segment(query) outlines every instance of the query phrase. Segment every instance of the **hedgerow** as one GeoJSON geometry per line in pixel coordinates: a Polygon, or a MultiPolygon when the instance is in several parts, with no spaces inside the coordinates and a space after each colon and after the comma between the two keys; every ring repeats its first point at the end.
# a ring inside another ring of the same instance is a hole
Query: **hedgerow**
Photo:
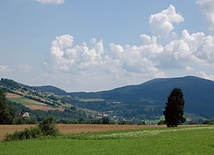
{"type": "Polygon", "coordinates": [[[55,126],[54,122],[54,118],[51,116],[49,116],[40,123],[37,127],[33,128],[27,128],[23,130],[25,131],[16,131],[12,134],[6,134],[4,140],[3,140],[4,142],[15,141],[29,139],[34,138],[38,138],[48,136],[58,136],[60,134],[58,129],[55,126]]]}

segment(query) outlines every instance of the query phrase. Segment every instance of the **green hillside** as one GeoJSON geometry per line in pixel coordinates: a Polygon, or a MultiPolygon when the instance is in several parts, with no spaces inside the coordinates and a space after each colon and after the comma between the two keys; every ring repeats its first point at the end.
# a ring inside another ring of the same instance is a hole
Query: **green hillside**
{"type": "Polygon", "coordinates": [[[214,115],[213,111],[214,105],[214,81],[204,79],[192,76],[186,76],[188,77],[174,78],[163,78],[151,80],[139,85],[134,85],[122,87],[107,91],[95,92],[75,92],[69,93],[59,88],[51,86],[43,86],[39,87],[27,86],[8,79],[1,79],[0,85],[3,90],[11,95],[12,93],[20,96],[16,98],[8,96],[9,100],[20,104],[32,110],[37,110],[55,113],[61,111],[62,114],[58,115],[58,118],[75,119],[98,119],[107,116],[117,121],[124,120],[129,120],[133,122],[137,122],[141,120],[157,121],[162,119],[162,113],[168,96],[174,87],[178,87],[181,88],[184,94],[185,104],[184,110],[188,118],[193,119],[197,121],[201,121],[205,119],[213,119],[214,115]],[[35,104],[37,104],[37,109],[35,109],[35,104]],[[78,112],[82,115],[77,116],[78,112]],[[71,115],[71,113],[76,113],[75,115],[71,115]],[[66,118],[64,115],[67,111],[66,118]]]}
{"type": "Polygon", "coordinates": [[[43,92],[32,87],[21,84],[14,81],[10,79],[4,79],[2,78],[0,82],[0,89],[2,89],[6,94],[7,99],[9,104],[14,106],[17,107],[17,114],[23,112],[29,112],[31,117],[34,117],[39,121],[46,117],[50,115],[52,115],[58,120],[70,120],[74,121],[74,122],[80,118],[86,119],[87,117],[86,113],[83,110],[75,108],[71,103],[64,102],[60,99],[63,97],[52,92],[43,92]]]}
{"type": "Polygon", "coordinates": [[[185,104],[185,112],[192,114],[197,115],[203,118],[214,118],[213,107],[214,109],[214,81],[212,81],[192,76],[186,76],[188,77],[174,78],[163,78],[151,80],[142,84],[138,85],[127,86],[107,91],[91,93],[72,93],[73,96],[79,98],[101,98],[105,100],[105,102],[99,103],[92,103],[88,104],[78,103],[78,105],[90,107],[95,109],[98,107],[109,111],[113,110],[118,112],[125,117],[143,117],[147,119],[154,119],[157,117],[161,116],[168,96],[174,87],[178,87],[181,88],[184,94],[185,104]],[[114,104],[118,102],[120,104],[114,104]]]}

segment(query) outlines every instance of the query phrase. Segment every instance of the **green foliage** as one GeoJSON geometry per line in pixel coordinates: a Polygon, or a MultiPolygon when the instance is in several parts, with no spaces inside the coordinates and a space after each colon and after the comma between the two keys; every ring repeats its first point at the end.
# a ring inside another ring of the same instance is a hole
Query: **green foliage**
{"type": "Polygon", "coordinates": [[[161,120],[156,124],[159,125],[165,125],[166,123],[166,121],[165,120],[161,120]]]}
{"type": "Polygon", "coordinates": [[[12,80],[8,79],[1,78],[0,83],[0,84],[8,87],[12,89],[16,89],[20,88],[20,84],[19,84],[16,82],[12,80]]]}
{"type": "Polygon", "coordinates": [[[52,136],[56,136],[59,135],[59,131],[55,126],[54,122],[54,118],[51,116],[49,116],[43,120],[38,126],[38,127],[41,131],[44,136],[48,136],[48,135],[52,136]]]}
{"type": "Polygon", "coordinates": [[[29,117],[24,117],[20,116],[22,117],[16,117],[13,122],[13,124],[37,124],[38,123],[36,119],[33,117],[27,118],[29,117]]]}
{"type": "Polygon", "coordinates": [[[130,119],[134,117],[143,120],[141,119],[148,120],[153,120],[157,118],[155,117],[160,117],[161,112],[162,114],[161,102],[157,101],[149,100],[137,100],[137,101],[133,99],[134,100],[128,99],[130,100],[125,100],[125,99],[120,102],[116,100],[101,100],[92,100],[91,98],[91,101],[82,101],[82,99],[77,100],[65,98],[64,96],[63,100],[64,100],[69,103],[69,102],[73,104],[78,107],[90,109],[95,111],[106,112],[112,112],[111,115],[112,116],[119,116],[128,119],[130,119]]]}
{"type": "Polygon", "coordinates": [[[115,123],[111,118],[107,117],[102,117],[101,122],[101,124],[115,124],[115,123]]]}
{"type": "Polygon", "coordinates": [[[118,125],[133,125],[133,122],[128,120],[124,120],[122,119],[118,121],[118,125]]]}
{"type": "Polygon", "coordinates": [[[15,117],[16,112],[16,108],[12,106],[8,106],[8,105],[5,94],[4,93],[0,88],[0,124],[12,124],[15,117]]]}
{"type": "Polygon", "coordinates": [[[204,124],[213,125],[214,124],[214,120],[206,120],[202,123],[204,124]]]}
{"type": "Polygon", "coordinates": [[[38,138],[42,136],[41,131],[39,128],[27,128],[23,131],[15,131],[15,133],[11,134],[6,134],[6,135],[3,141],[5,142],[14,141],[29,139],[34,138],[38,138]]]}
{"type": "Polygon", "coordinates": [[[15,103],[11,101],[7,101],[6,97],[3,91],[1,89],[0,91],[0,124],[36,124],[37,122],[37,120],[36,119],[32,117],[28,118],[27,117],[17,116],[19,112],[26,111],[24,112],[28,112],[31,111],[27,108],[23,106],[21,108],[15,103]]]}
{"type": "Polygon", "coordinates": [[[34,89],[40,91],[44,92],[53,93],[57,95],[67,95],[67,93],[63,90],[53,86],[42,86],[40,87],[33,87],[34,89]]]}
{"type": "Polygon", "coordinates": [[[58,129],[55,126],[54,122],[54,118],[51,116],[50,116],[46,118],[37,126],[39,127],[31,128],[27,128],[23,131],[15,131],[15,133],[11,134],[6,134],[6,135],[3,141],[5,142],[12,141],[22,140],[34,138],[38,138],[44,136],[58,136],[60,134],[58,129]]]}
{"type": "MultiPolygon", "coordinates": [[[[39,122],[43,120],[45,118],[51,115],[52,116],[57,120],[60,120],[58,121],[59,123],[61,119],[62,120],[69,120],[65,122],[75,123],[73,122],[78,122],[79,117],[86,119],[87,117],[86,113],[82,110],[78,110],[74,108],[72,109],[66,109],[62,112],[63,111],[53,110],[46,111],[40,110],[32,110],[26,107],[19,103],[8,100],[9,105],[13,106],[17,108],[17,112],[29,112],[31,116],[29,121],[21,119],[21,120],[17,118],[15,121],[15,122],[18,122],[13,124],[32,124],[28,122],[32,122],[33,125],[34,124],[38,121],[39,122]],[[22,122],[24,123],[21,123],[22,122]]],[[[61,123],[63,123],[62,121],[61,123]]]]}
{"type": "Polygon", "coordinates": [[[140,125],[146,125],[146,121],[141,121],[137,124],[140,125]]]}
{"type": "MultiPolygon", "coordinates": [[[[50,115],[54,116],[58,120],[63,119],[65,123],[72,122],[78,122],[80,117],[81,118],[85,119],[79,123],[97,122],[99,125],[100,121],[92,121],[87,118],[91,113],[87,111],[79,110],[80,108],[85,109],[83,108],[89,109],[97,113],[107,113],[109,117],[115,116],[129,120],[134,117],[137,119],[132,122],[139,122],[139,120],[158,120],[162,114],[164,106],[164,101],[170,90],[172,90],[174,86],[180,86],[185,93],[185,101],[189,103],[185,105],[185,111],[202,116],[203,116],[203,120],[199,123],[203,122],[204,118],[209,119],[214,118],[212,107],[214,96],[206,92],[213,92],[214,82],[194,77],[185,77],[183,78],[157,79],[149,81],[143,84],[139,85],[123,87],[108,91],[89,93],[79,92],[81,93],[68,93],[55,87],[50,86],[38,87],[30,87],[8,79],[2,79],[0,82],[0,87],[7,92],[16,93],[23,97],[10,99],[15,102],[18,102],[28,107],[29,103],[23,101],[27,98],[42,102],[50,106],[68,108],[63,111],[64,112],[55,110],[46,111],[38,110],[29,112],[34,117],[39,121],[50,115]],[[75,108],[69,109],[71,105],[75,108]],[[24,92],[24,96],[21,92],[24,92]]],[[[94,117],[89,119],[94,119],[94,117]]],[[[198,120],[193,118],[191,119],[198,120]]]]}
{"type": "Polygon", "coordinates": [[[4,93],[1,89],[0,92],[0,124],[8,124],[8,120],[9,114],[7,108],[6,98],[4,93]]]}
{"type": "Polygon", "coordinates": [[[166,104],[165,111],[162,113],[164,114],[166,123],[168,127],[176,127],[181,124],[185,122],[185,118],[183,117],[184,113],[184,110],[183,112],[185,101],[184,103],[183,93],[181,89],[179,88],[174,88],[170,94],[168,98],[168,102],[166,104]]]}
{"type": "MultiPolygon", "coordinates": [[[[76,102],[76,106],[80,106],[84,108],[85,104],[87,107],[85,108],[96,110],[102,109],[102,111],[113,111],[116,113],[113,115],[128,118],[132,118],[133,116],[142,120],[156,120],[156,116],[162,115],[165,100],[171,90],[175,87],[180,87],[185,94],[185,102],[189,104],[185,104],[185,111],[209,119],[214,119],[213,107],[214,95],[214,82],[209,80],[202,79],[197,77],[187,76],[188,77],[174,78],[163,78],[151,80],[140,85],[136,85],[123,87],[107,91],[91,93],[70,93],[75,98],[98,98],[106,100],[106,104],[101,102],[91,103],[86,103],[76,102]],[[144,110],[147,105],[157,107],[153,112],[152,108],[148,111],[144,110]],[[146,99],[150,100],[147,102],[144,100],[146,99]],[[113,103],[120,103],[118,104],[111,104],[113,103]],[[142,97],[144,101],[142,103],[142,97]]],[[[74,101],[69,103],[74,103],[74,101]]]]}

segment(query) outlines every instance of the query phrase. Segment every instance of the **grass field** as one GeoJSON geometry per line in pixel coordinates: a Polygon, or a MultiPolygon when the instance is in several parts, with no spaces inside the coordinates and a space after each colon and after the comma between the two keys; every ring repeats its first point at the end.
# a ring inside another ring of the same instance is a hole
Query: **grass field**
{"type": "MultiPolygon", "coordinates": [[[[198,126],[171,128],[143,128],[143,125],[141,129],[116,131],[98,132],[93,133],[93,132],[78,134],[67,135],[51,138],[28,140],[18,141],[14,142],[0,143],[0,155],[9,154],[58,154],[62,154],[89,155],[98,154],[107,155],[111,154],[116,155],[125,154],[129,155],[152,154],[165,154],[174,155],[179,154],[186,155],[184,154],[203,155],[210,155],[214,154],[214,126],[198,126]]],[[[81,126],[86,128],[87,126],[81,126]]],[[[67,131],[68,129],[64,130],[67,131]]]]}
{"type": "MultiPolygon", "coordinates": [[[[105,125],[87,124],[57,124],[56,126],[60,131],[61,133],[66,135],[69,134],[87,133],[96,132],[101,132],[119,130],[127,130],[144,128],[165,128],[165,126],[151,126],[133,125],[105,125]]],[[[0,141],[2,141],[5,135],[6,134],[15,132],[16,130],[20,131],[25,129],[26,128],[34,127],[37,125],[0,125],[0,141]]]]}

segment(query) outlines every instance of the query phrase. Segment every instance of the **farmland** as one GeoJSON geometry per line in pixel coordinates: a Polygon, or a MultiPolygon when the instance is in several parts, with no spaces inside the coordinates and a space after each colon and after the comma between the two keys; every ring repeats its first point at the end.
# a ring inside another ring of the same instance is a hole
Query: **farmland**
{"type": "Polygon", "coordinates": [[[51,110],[61,110],[61,111],[64,109],[60,108],[54,108],[48,105],[41,102],[36,101],[31,99],[29,99],[20,95],[12,93],[7,93],[7,96],[6,97],[10,100],[14,102],[19,103],[27,107],[32,110],[42,110],[46,111],[51,110]]]}
{"type": "MultiPolygon", "coordinates": [[[[164,128],[166,126],[151,126],[133,125],[103,125],[85,124],[57,124],[56,126],[60,131],[63,134],[75,134],[82,133],[97,132],[101,132],[117,130],[128,130],[132,129],[149,128],[158,128],[162,127],[164,128]]],[[[4,135],[8,133],[12,133],[16,131],[16,130],[20,131],[25,129],[26,128],[34,127],[37,125],[0,125],[0,141],[2,141],[4,137],[4,135]]]]}
{"type": "Polygon", "coordinates": [[[151,126],[137,126],[97,125],[57,125],[61,132],[67,134],[65,135],[53,138],[49,138],[29,140],[18,141],[14,142],[0,143],[0,154],[69,154],[135,154],[203,154],[213,154],[214,150],[214,126],[181,126],[177,128],[166,128],[163,126],[153,126],[156,128],[151,128],[151,126]],[[70,134],[73,133],[79,133],[76,131],[83,132],[79,134],[70,134]]]}

